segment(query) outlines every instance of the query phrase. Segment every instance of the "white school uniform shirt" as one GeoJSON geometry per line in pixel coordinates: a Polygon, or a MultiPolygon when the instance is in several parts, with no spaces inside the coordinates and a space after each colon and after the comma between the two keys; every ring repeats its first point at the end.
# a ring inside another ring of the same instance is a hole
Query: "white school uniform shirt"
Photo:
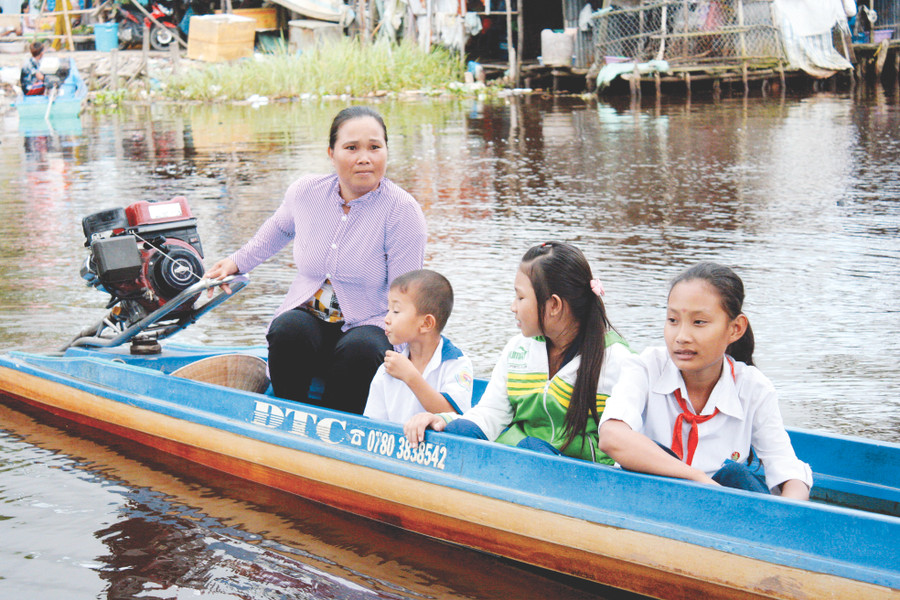
{"type": "MultiPolygon", "coordinates": [[[[471,407],[473,380],[473,369],[471,360],[446,338],[442,336],[440,341],[422,375],[433,388],[444,396],[457,413],[463,413],[471,407]]],[[[410,388],[403,381],[388,374],[382,364],[373,378],[363,416],[402,424],[418,413],[427,412],[410,388]]],[[[408,346],[402,353],[408,358],[409,352],[408,346]]]]}
{"type": "MultiPolygon", "coordinates": [[[[711,476],[729,459],[741,462],[747,461],[751,445],[764,466],[767,486],[771,489],[790,479],[797,479],[812,487],[812,474],[808,465],[797,458],[783,424],[776,391],[771,381],[756,368],[726,356],[723,360],[723,371],[700,415],[711,415],[718,407],[719,415],[697,425],[699,440],[691,465],[711,476]]],[[[600,423],[613,419],[620,420],[667,448],[671,447],[675,421],[682,411],[673,393],[679,388],[689,410],[693,411],[680,370],[671,360],[665,347],[653,347],[645,350],[626,365],[606,404],[600,423]]],[[[682,428],[682,450],[685,457],[691,424],[684,420],[682,428]]]]}

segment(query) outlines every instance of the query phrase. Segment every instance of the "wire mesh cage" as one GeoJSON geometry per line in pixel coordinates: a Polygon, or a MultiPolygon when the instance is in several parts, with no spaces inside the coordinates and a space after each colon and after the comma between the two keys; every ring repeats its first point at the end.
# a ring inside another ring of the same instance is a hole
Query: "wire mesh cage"
{"type": "Polygon", "coordinates": [[[883,39],[898,39],[900,36],[900,1],[896,0],[874,0],[871,4],[877,15],[877,19],[874,24],[873,30],[879,34],[873,33],[873,38],[878,37],[869,41],[880,41],[883,39]]]}
{"type": "Polygon", "coordinates": [[[690,64],[740,64],[756,67],[777,65],[785,59],[779,33],[774,23],[772,0],[659,0],[631,8],[616,8],[599,11],[591,17],[595,55],[602,62],[664,60],[675,66],[690,64]]]}

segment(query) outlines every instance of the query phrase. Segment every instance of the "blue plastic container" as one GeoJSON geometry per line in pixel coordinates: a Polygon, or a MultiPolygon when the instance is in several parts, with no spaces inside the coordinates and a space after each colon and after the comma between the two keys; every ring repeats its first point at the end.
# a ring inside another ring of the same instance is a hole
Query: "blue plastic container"
{"type": "Polygon", "coordinates": [[[110,23],[97,23],[92,25],[95,36],[95,49],[98,51],[110,51],[118,47],[118,23],[112,22],[110,23]]]}

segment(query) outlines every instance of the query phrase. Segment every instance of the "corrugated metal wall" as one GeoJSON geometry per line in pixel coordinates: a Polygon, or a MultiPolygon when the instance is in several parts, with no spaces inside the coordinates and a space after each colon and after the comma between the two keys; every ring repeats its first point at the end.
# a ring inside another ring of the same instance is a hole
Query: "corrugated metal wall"
{"type": "Polygon", "coordinates": [[[586,68],[590,67],[593,61],[593,53],[592,35],[590,31],[582,31],[578,30],[578,22],[580,14],[584,6],[590,4],[584,0],[562,0],[562,5],[564,24],[564,28],[577,30],[574,42],[574,57],[573,66],[579,68],[586,68]]]}

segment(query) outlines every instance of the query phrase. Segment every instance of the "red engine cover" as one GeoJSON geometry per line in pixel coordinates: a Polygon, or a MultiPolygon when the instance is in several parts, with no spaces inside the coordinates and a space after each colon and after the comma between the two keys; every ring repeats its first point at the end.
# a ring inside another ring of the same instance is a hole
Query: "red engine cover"
{"type": "Polygon", "coordinates": [[[183,220],[193,218],[186,198],[182,196],[176,196],[170,200],[153,202],[141,201],[132,204],[125,209],[127,218],[130,226],[163,223],[183,220]]]}

